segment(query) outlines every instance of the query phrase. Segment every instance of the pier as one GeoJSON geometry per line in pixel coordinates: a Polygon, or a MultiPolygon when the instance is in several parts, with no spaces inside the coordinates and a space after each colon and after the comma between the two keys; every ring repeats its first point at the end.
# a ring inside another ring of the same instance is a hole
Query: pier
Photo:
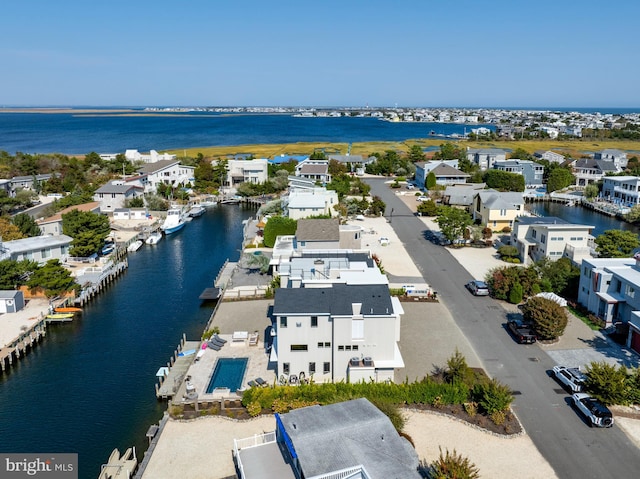
{"type": "Polygon", "coordinates": [[[80,274],[76,277],[77,281],[83,288],[81,294],[73,301],[77,305],[82,306],[91,300],[128,268],[128,261],[126,257],[116,263],[112,263],[104,267],[88,267],[80,274]]]}
{"type": "Polygon", "coordinates": [[[201,342],[199,341],[187,341],[184,333],[181,342],[168,363],[166,367],[160,368],[157,374],[161,383],[156,384],[156,395],[158,399],[171,399],[177,392],[184,379],[187,372],[194,359],[201,342]],[[186,352],[190,352],[195,351],[190,354],[180,356],[186,352]]]}
{"type": "Polygon", "coordinates": [[[46,332],[48,320],[44,317],[41,317],[30,329],[25,326],[21,327],[21,332],[18,337],[13,340],[0,349],[0,369],[3,373],[18,360],[27,354],[46,336],[46,332]]]}

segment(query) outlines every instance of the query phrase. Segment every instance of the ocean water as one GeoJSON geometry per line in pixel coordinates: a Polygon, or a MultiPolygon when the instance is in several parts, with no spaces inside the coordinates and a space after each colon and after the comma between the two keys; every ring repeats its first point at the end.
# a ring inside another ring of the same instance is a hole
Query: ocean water
{"type": "Polygon", "coordinates": [[[375,118],[328,118],[300,118],[287,114],[225,114],[202,112],[176,113],[162,113],[141,116],[125,115],[112,115],[106,111],[95,114],[64,113],[54,114],[26,113],[0,113],[0,150],[13,154],[17,152],[30,153],[43,153],[86,154],[93,151],[100,153],[119,153],[131,148],[144,152],[154,149],[158,151],[197,147],[260,144],[283,144],[301,142],[328,142],[401,141],[406,139],[427,138],[431,132],[440,135],[462,134],[472,128],[483,126],[494,129],[489,125],[464,125],[420,122],[394,123],[379,120],[375,118]]]}

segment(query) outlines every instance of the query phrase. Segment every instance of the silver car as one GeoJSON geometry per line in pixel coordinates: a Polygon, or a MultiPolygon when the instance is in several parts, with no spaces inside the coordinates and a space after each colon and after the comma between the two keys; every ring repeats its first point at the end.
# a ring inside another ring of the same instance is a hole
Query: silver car
{"type": "Polygon", "coordinates": [[[487,284],[482,281],[476,280],[472,280],[466,284],[467,289],[476,296],[485,296],[489,295],[489,289],[487,284]]]}

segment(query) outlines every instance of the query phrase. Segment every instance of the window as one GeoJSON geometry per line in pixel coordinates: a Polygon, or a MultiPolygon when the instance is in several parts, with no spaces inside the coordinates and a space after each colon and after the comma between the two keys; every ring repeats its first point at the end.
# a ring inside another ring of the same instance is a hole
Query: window
{"type": "Polygon", "coordinates": [[[625,284],[625,293],[628,297],[633,298],[635,297],[635,290],[632,286],[627,284],[626,286],[625,284]]]}
{"type": "Polygon", "coordinates": [[[311,327],[317,327],[318,325],[318,317],[316,316],[311,316],[311,327]]]}
{"type": "Polygon", "coordinates": [[[352,351],[358,351],[359,347],[358,345],[353,345],[352,347],[352,351]]]}
{"type": "Polygon", "coordinates": [[[544,244],[546,241],[546,237],[543,233],[541,236],[540,242],[544,244]]]}
{"type": "Polygon", "coordinates": [[[338,347],[338,351],[344,351],[344,347],[343,345],[339,345],[338,347]]]}
{"type": "Polygon", "coordinates": [[[331,342],[325,342],[324,345],[325,348],[327,348],[331,347],[331,342]]]}
{"type": "Polygon", "coordinates": [[[281,316],[280,319],[280,327],[285,328],[287,327],[287,317],[285,316],[281,316]]]}
{"type": "Polygon", "coordinates": [[[310,375],[315,374],[316,370],[316,363],[314,362],[309,362],[309,369],[308,367],[309,373],[310,375]]]}
{"type": "Polygon", "coordinates": [[[355,340],[360,340],[364,339],[364,319],[352,319],[352,339],[355,340]]]}
{"type": "Polygon", "coordinates": [[[318,342],[317,345],[318,348],[323,348],[324,344],[323,342],[318,342]]]}
{"type": "Polygon", "coordinates": [[[533,229],[535,230],[532,230],[532,237],[535,238],[537,237],[537,230],[533,229]]]}
{"type": "Polygon", "coordinates": [[[290,348],[292,352],[301,351],[308,351],[308,345],[304,344],[292,344],[290,348]]]}
{"type": "Polygon", "coordinates": [[[287,376],[290,372],[290,364],[288,363],[283,363],[283,374],[287,374],[287,376]]]}
{"type": "Polygon", "coordinates": [[[43,258],[47,258],[51,256],[51,253],[49,249],[42,249],[41,252],[41,257],[43,258]]]}
{"type": "Polygon", "coordinates": [[[330,362],[324,362],[323,365],[323,370],[324,374],[326,374],[330,373],[330,362]]]}
{"type": "Polygon", "coordinates": [[[500,216],[506,216],[506,209],[501,209],[500,212],[500,216]]]}
{"type": "Polygon", "coordinates": [[[345,348],[346,351],[351,351],[351,345],[346,345],[345,348]]]}

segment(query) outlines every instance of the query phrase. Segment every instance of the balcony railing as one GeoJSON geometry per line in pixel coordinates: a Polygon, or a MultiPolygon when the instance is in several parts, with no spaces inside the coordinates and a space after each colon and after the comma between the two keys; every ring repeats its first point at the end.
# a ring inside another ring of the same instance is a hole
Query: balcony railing
{"type": "Polygon", "coordinates": [[[348,468],[320,475],[314,476],[307,479],[371,479],[363,465],[360,465],[348,468]]]}
{"type": "Polygon", "coordinates": [[[275,431],[259,434],[257,434],[251,437],[240,439],[234,439],[234,455],[236,459],[240,479],[244,479],[245,477],[243,465],[240,456],[239,451],[245,449],[256,447],[276,442],[276,435],[275,431]]]}

